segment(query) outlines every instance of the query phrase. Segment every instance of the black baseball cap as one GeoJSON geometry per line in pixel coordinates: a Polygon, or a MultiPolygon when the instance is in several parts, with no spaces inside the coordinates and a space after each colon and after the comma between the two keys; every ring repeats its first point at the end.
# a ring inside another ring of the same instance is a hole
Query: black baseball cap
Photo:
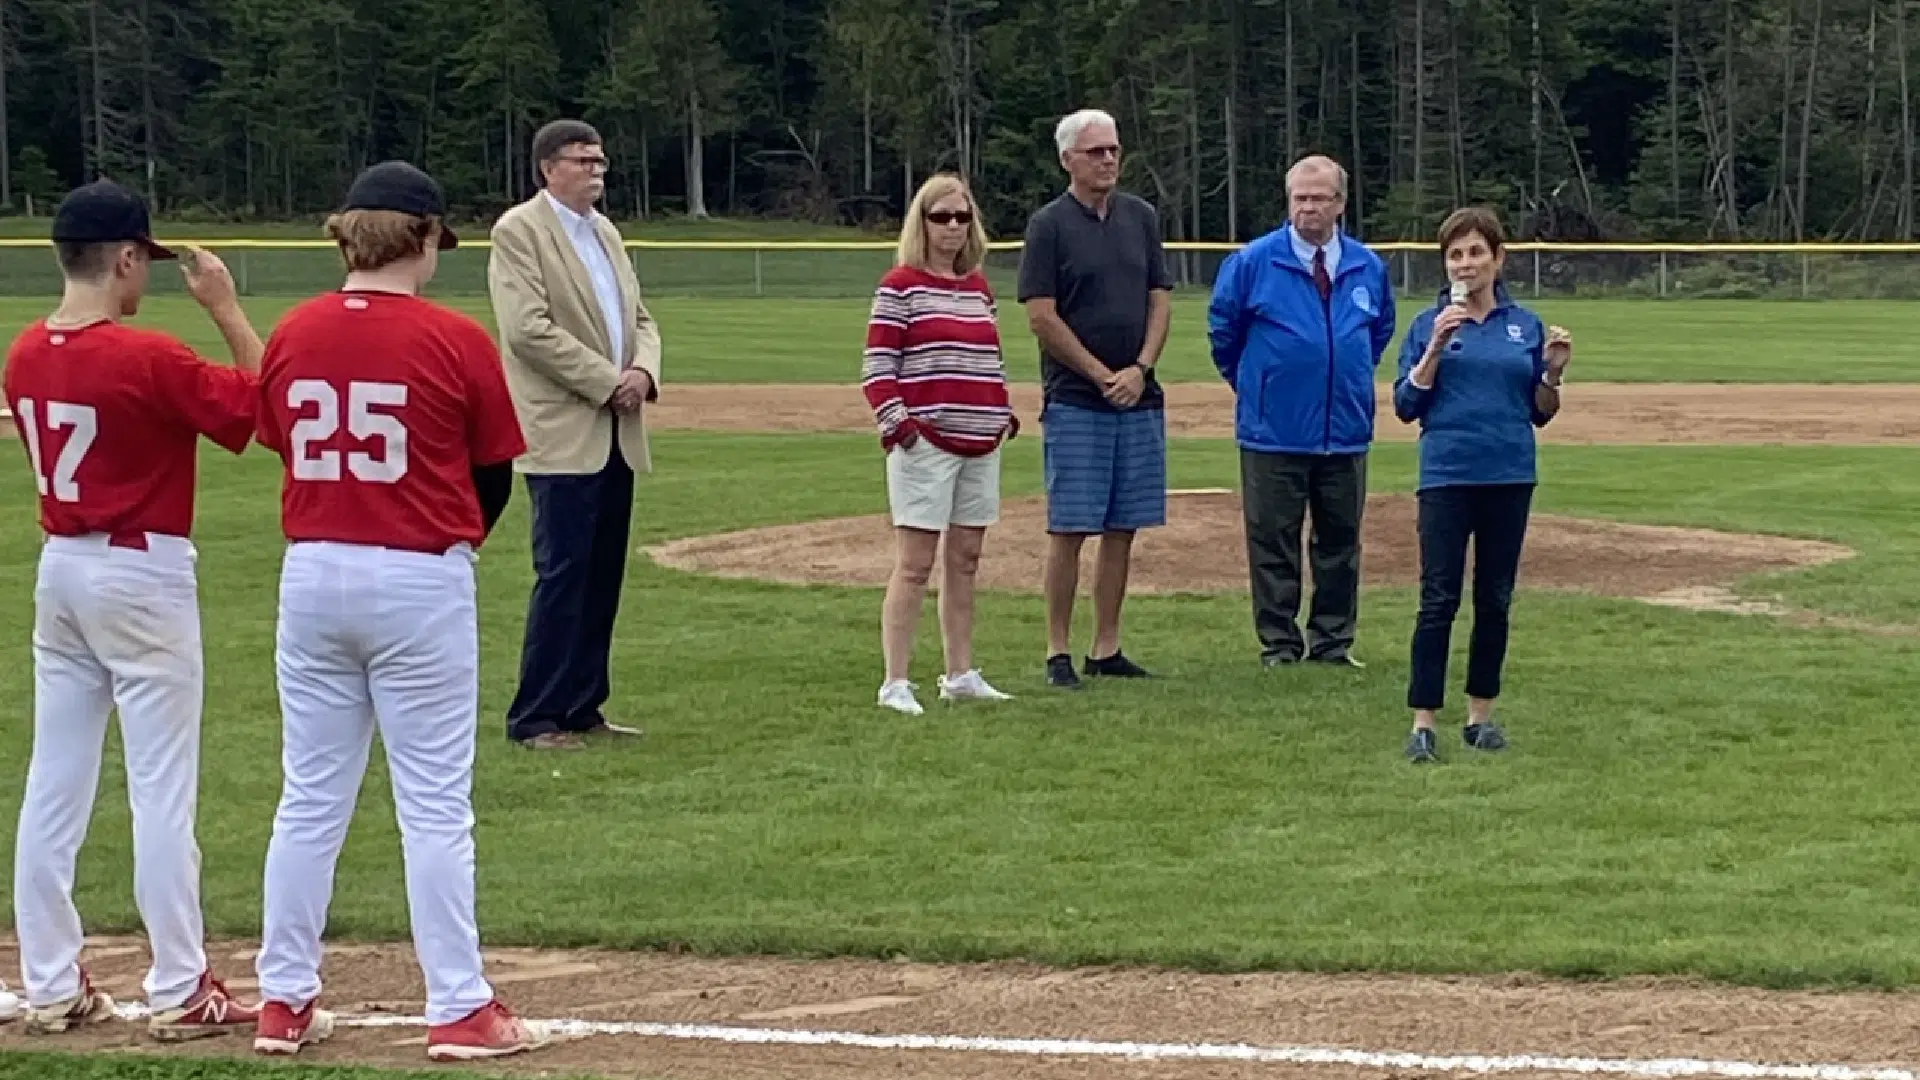
{"type": "Polygon", "coordinates": [[[140,195],[110,180],[101,179],[72,190],[62,201],[55,212],[51,238],[56,242],[95,243],[137,242],[143,245],[151,258],[158,260],[177,259],[176,252],[153,241],[147,204],[140,195]]]}
{"type": "Polygon", "coordinates": [[[427,173],[404,161],[390,160],[370,166],[359,174],[349,189],[343,206],[343,210],[380,210],[397,212],[419,217],[437,216],[443,218],[438,246],[441,251],[456,248],[459,239],[445,224],[446,205],[441,186],[427,173]]]}

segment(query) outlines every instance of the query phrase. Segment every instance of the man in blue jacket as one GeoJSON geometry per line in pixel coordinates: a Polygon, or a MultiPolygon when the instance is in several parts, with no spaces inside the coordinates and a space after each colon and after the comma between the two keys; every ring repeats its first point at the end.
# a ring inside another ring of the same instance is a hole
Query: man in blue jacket
{"type": "Polygon", "coordinates": [[[1375,412],[1374,370],[1395,332],[1395,309],[1388,271],[1379,257],[1340,229],[1348,177],[1339,163],[1318,154],[1298,161],[1287,174],[1289,223],[1228,257],[1220,269],[1208,313],[1213,362],[1237,395],[1236,435],[1241,451],[1244,513],[1255,626],[1267,668],[1303,660],[1360,667],[1352,652],[1358,611],[1361,525],[1366,495],[1366,456],[1371,444],[1375,412]],[[1300,541],[1304,516],[1311,510],[1310,552],[1314,592],[1305,640],[1296,622],[1302,594],[1300,541]]]}

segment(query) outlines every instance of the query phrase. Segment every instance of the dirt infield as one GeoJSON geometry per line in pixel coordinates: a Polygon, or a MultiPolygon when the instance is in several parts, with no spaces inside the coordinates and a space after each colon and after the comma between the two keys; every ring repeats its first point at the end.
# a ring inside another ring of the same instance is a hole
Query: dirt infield
{"type": "MultiPolygon", "coordinates": [[[[1574,380],[1565,388],[1565,412],[1541,433],[1545,442],[1572,444],[1771,444],[1920,445],[1920,385],[1652,384],[1584,384],[1574,380]]],[[[872,431],[872,417],[856,386],[668,384],[649,420],[662,429],[741,431],[872,431]]],[[[1184,437],[1229,437],[1233,431],[1234,400],[1229,389],[1218,383],[1171,384],[1167,389],[1169,434],[1184,437]]],[[[1381,388],[1377,437],[1394,442],[1413,439],[1418,430],[1395,419],[1386,388],[1381,388]]],[[[1014,386],[1014,407],[1029,431],[1038,432],[1039,392],[1035,385],[1014,386]]]]}
{"type": "MultiPolygon", "coordinates": [[[[1108,1078],[1373,1077],[1468,1071],[1437,1058],[1463,1054],[1632,1059],[1623,1075],[1676,1075],[1651,1058],[1700,1058],[1761,1063],[1896,1064],[1914,1054],[1920,997],[1903,994],[1777,993],[1659,981],[1576,984],[1518,976],[1490,979],[1272,974],[1208,975],[1132,970],[1054,970],[1011,964],[955,967],[866,961],[716,960],[660,954],[495,950],[488,966],[502,996],[529,1018],[701,1025],[763,1033],[812,1032],[975,1037],[982,1042],[966,1050],[841,1046],[735,1045],[711,1031],[577,1036],[497,1066],[506,1075],[592,1075],[651,1080],[937,1078],[1108,1078]],[[1405,1053],[1421,1057],[1304,1064],[1264,1061],[1138,1060],[1160,1047],[1197,1045],[1405,1053]],[[1099,1046],[1079,1054],[1022,1051],[991,1040],[1070,1039],[1146,1044],[1131,1059],[1099,1046]]],[[[355,1017],[418,1017],[424,995],[410,947],[332,947],[326,974],[328,1007],[355,1017]]],[[[28,1040],[14,1023],[0,1029],[0,1048],[64,1048],[176,1054],[245,1054],[248,1040],[230,1035],[181,1050],[156,1048],[137,1024],[115,1022],[52,1039],[28,1040]]],[[[351,1027],[303,1056],[316,1062],[424,1065],[423,1029],[351,1027]]],[[[99,984],[124,1002],[138,1002],[146,952],[135,939],[93,941],[88,958],[99,984]]],[[[222,941],[210,953],[236,993],[251,998],[252,948],[222,941]]],[[[0,945],[0,966],[17,971],[17,956],[10,940],[0,945]]],[[[1574,1070],[1517,1067],[1508,1061],[1502,1071],[1545,1076],[1574,1070]]]]}
{"type": "MultiPolygon", "coordinates": [[[[1575,590],[1601,595],[1675,602],[1755,573],[1816,565],[1851,556],[1850,549],[1823,542],[1704,530],[1636,525],[1551,515],[1537,515],[1531,520],[1520,580],[1526,586],[1575,590]]],[[[667,567],[722,576],[760,578],[799,584],[885,585],[893,560],[891,526],[884,514],[783,525],[680,540],[646,549],[649,555],[667,567]]],[[[1168,526],[1141,534],[1130,589],[1136,593],[1243,592],[1247,586],[1247,560],[1239,498],[1231,492],[1193,492],[1170,497],[1168,526]]],[[[1044,502],[1030,497],[1004,503],[1002,522],[990,535],[979,574],[984,588],[1036,592],[1042,580],[1046,545],[1044,502]]],[[[1408,586],[1418,579],[1414,499],[1401,493],[1369,496],[1363,527],[1363,584],[1408,586]]]]}

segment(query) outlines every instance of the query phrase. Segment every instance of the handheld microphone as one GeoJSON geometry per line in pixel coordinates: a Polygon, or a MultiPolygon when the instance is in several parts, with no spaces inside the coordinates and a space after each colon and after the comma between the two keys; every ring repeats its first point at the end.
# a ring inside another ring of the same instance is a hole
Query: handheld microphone
{"type": "Polygon", "coordinates": [[[1469,294],[1469,287],[1464,281],[1454,280],[1451,285],[1451,294],[1450,299],[1452,304],[1458,306],[1464,306],[1469,294]]]}

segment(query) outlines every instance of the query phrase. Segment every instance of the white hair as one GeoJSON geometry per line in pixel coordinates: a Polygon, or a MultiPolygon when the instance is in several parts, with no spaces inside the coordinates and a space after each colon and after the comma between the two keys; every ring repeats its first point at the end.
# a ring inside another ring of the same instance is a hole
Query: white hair
{"type": "Polygon", "coordinates": [[[1331,173],[1335,180],[1337,197],[1343,198],[1347,195],[1348,175],[1344,167],[1330,157],[1323,155],[1310,155],[1299,160],[1288,170],[1285,180],[1286,191],[1290,194],[1294,185],[1296,175],[1306,172],[1331,173]]]}
{"type": "Polygon", "coordinates": [[[1063,153],[1074,148],[1081,134],[1088,128],[1097,124],[1103,124],[1114,127],[1117,132],[1117,123],[1109,113],[1098,109],[1081,109],[1062,118],[1056,127],[1055,138],[1058,150],[1063,153]]]}

